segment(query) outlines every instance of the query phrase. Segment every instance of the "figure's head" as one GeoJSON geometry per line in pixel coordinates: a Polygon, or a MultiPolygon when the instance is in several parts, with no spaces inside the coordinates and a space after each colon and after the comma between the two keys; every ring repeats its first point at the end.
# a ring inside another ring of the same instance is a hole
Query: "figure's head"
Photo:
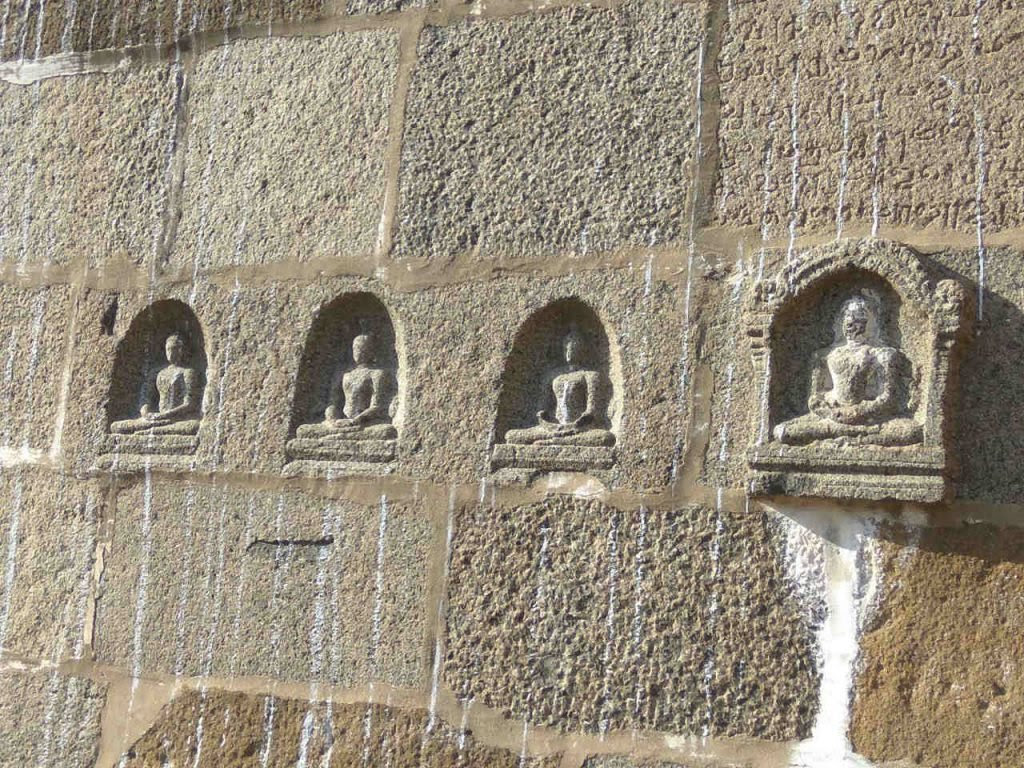
{"type": "Polygon", "coordinates": [[[354,338],[352,346],[353,359],[356,364],[365,365],[372,363],[375,356],[375,344],[373,336],[369,333],[361,333],[354,338]]]}
{"type": "Polygon", "coordinates": [[[567,364],[581,364],[584,351],[584,342],[582,337],[577,329],[571,328],[566,335],[563,344],[564,359],[567,364]]]}
{"type": "Polygon", "coordinates": [[[849,342],[869,343],[877,338],[877,314],[875,309],[867,298],[862,296],[855,296],[844,303],[840,312],[839,329],[842,339],[849,342]]]}
{"type": "Polygon", "coordinates": [[[165,352],[167,361],[174,365],[182,365],[185,359],[186,349],[185,341],[181,335],[176,333],[169,335],[165,343],[165,352]]]}

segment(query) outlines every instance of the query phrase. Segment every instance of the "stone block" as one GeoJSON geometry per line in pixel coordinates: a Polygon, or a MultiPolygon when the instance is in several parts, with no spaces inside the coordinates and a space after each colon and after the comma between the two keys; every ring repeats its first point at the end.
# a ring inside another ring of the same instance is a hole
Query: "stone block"
{"type": "Polygon", "coordinates": [[[1010,765],[1024,753],[1024,677],[1017,662],[1024,652],[1024,643],[1019,628],[1024,620],[1024,531],[977,523],[953,528],[889,527],[880,538],[883,580],[875,620],[863,635],[850,735],[856,751],[877,762],[905,760],[938,768],[1010,765]]]}
{"type": "MultiPolygon", "coordinates": [[[[519,386],[505,371],[518,334],[532,314],[570,296],[596,311],[607,337],[612,359],[608,374],[619,397],[620,416],[609,483],[637,488],[665,487],[670,481],[682,441],[690,406],[678,393],[679,370],[686,356],[683,323],[685,287],[676,280],[646,279],[643,265],[628,269],[591,270],[584,273],[547,278],[518,275],[448,285],[395,296],[396,314],[407,350],[404,374],[408,399],[399,448],[399,470],[445,482],[475,482],[491,475],[493,445],[504,436],[495,433],[503,386],[519,386]]],[[[528,410],[531,415],[550,406],[541,380],[535,391],[521,394],[538,398],[528,410]]],[[[557,345],[568,328],[554,327],[544,343],[557,345]]],[[[600,456],[591,466],[600,466],[606,457],[600,456]]],[[[580,468],[562,465],[563,470],[580,468]]]]}
{"type": "Polygon", "coordinates": [[[556,768],[560,757],[520,759],[519,755],[504,749],[481,745],[471,733],[459,731],[440,720],[429,730],[429,714],[422,710],[394,708],[377,704],[337,704],[209,690],[204,694],[193,691],[182,693],[164,708],[154,725],[134,744],[125,757],[124,768],[139,768],[156,764],[191,765],[203,768],[230,768],[251,765],[253,755],[265,755],[266,765],[313,765],[337,768],[353,765],[387,765],[393,768],[517,768],[556,768]]]}
{"type": "Polygon", "coordinates": [[[555,497],[527,507],[468,507],[458,513],[452,554],[444,682],[458,698],[479,701],[517,719],[570,731],[604,732],[634,729],[720,737],[743,736],[776,741],[806,736],[818,702],[812,627],[790,590],[782,570],[780,544],[774,524],[759,507],[742,512],[694,507],[677,510],[622,509],[566,497],[555,497]]]}
{"type": "Polygon", "coordinates": [[[566,8],[545,13],[424,29],[419,44],[419,58],[409,93],[403,147],[395,256],[439,265],[464,255],[485,260],[551,261],[559,257],[647,246],[683,239],[689,231],[688,205],[693,171],[698,54],[704,20],[705,4],[634,0],[614,9],[566,8]]]}
{"type": "Polygon", "coordinates": [[[398,34],[392,30],[376,30],[310,38],[287,38],[238,41],[200,57],[191,83],[189,102],[190,117],[180,224],[170,266],[187,271],[288,260],[357,259],[374,253],[383,211],[390,108],[398,61],[398,34]]]}
{"type": "Polygon", "coordinates": [[[56,670],[28,671],[6,670],[0,673],[0,764],[7,766],[33,765],[42,768],[91,768],[95,765],[100,739],[100,718],[105,699],[106,686],[88,679],[62,676],[56,670]]]}
{"type": "Polygon", "coordinates": [[[432,4],[433,0],[346,0],[346,12],[351,15],[388,13],[401,11],[410,8],[423,7],[432,4]]]}
{"type": "MultiPolygon", "coordinates": [[[[340,295],[371,291],[390,313],[398,340],[399,426],[395,460],[385,464],[396,475],[444,482],[476,482],[489,476],[499,400],[505,380],[503,372],[520,327],[532,313],[560,299],[573,296],[597,310],[618,360],[610,371],[620,396],[621,424],[608,481],[644,489],[668,485],[681,446],[689,404],[682,401],[675,385],[685,356],[681,315],[685,287],[674,281],[645,277],[645,269],[637,267],[546,279],[511,275],[480,282],[465,282],[408,292],[393,290],[380,281],[354,277],[321,277],[311,281],[268,281],[230,287],[209,281],[171,286],[156,298],[190,302],[204,333],[207,363],[204,409],[195,466],[209,470],[281,473],[288,461],[286,451],[301,360],[316,314],[340,295]]],[[[62,444],[64,456],[80,470],[93,466],[102,451],[106,427],[105,411],[117,348],[149,300],[148,293],[120,291],[115,314],[111,309],[116,295],[105,291],[82,292],[72,354],[70,393],[62,444]]],[[[537,402],[531,412],[547,407],[537,402]]]]}
{"type": "Polygon", "coordinates": [[[104,502],[100,486],[46,470],[12,468],[4,470],[0,478],[0,491],[5,502],[0,508],[0,556],[5,566],[0,574],[0,651],[52,662],[81,657],[85,641],[85,626],[98,523],[104,502]]]}
{"type": "Polygon", "coordinates": [[[0,451],[11,457],[36,452],[49,453],[62,417],[65,360],[69,324],[74,313],[73,290],[67,286],[29,289],[0,284],[0,300],[4,308],[0,322],[0,407],[0,451]]]}
{"type": "Polygon", "coordinates": [[[421,508],[386,500],[369,507],[291,492],[274,493],[165,481],[144,476],[118,494],[116,530],[98,608],[97,651],[102,660],[142,674],[257,676],[353,685],[378,680],[409,688],[422,685],[427,664],[426,615],[426,564],[433,528],[421,508]]]}
{"type": "MultiPolygon", "coordinates": [[[[1024,498],[1024,465],[1017,459],[1024,451],[1024,436],[1018,426],[1024,418],[1024,382],[1017,373],[1024,364],[1024,256],[1018,249],[994,248],[985,253],[983,283],[977,304],[973,338],[967,343],[960,373],[956,447],[960,465],[959,498],[998,503],[1020,503],[1024,498]]],[[[982,271],[977,250],[968,249],[933,254],[938,267],[969,284],[977,292],[982,271]]]]}
{"type": "Polygon", "coordinates": [[[770,238],[851,230],[926,228],[974,234],[980,213],[985,232],[1018,228],[1024,220],[1024,204],[1013,192],[1021,183],[1017,133],[1013,128],[1020,98],[1021,61],[1009,31],[1020,27],[1022,10],[1012,5],[957,2],[940,6],[923,0],[881,0],[821,7],[798,0],[772,0],[766,3],[735,3],[727,7],[717,68],[720,82],[719,176],[712,220],[721,226],[758,228],[770,238]]]}
{"type": "Polygon", "coordinates": [[[11,3],[3,21],[0,46],[0,60],[24,58],[28,59],[54,54],[141,45],[169,45],[188,35],[239,26],[260,24],[264,26],[273,22],[296,22],[318,18],[330,9],[330,2],[322,0],[238,0],[226,5],[215,0],[184,0],[180,3],[131,4],[127,3],[85,3],[72,0],[49,0],[43,3],[11,3]]]}
{"type": "Polygon", "coordinates": [[[13,265],[67,264],[74,261],[98,264],[113,260],[144,263],[153,255],[163,234],[163,219],[171,180],[170,165],[175,138],[176,78],[172,68],[151,66],[105,75],[54,78],[31,86],[0,84],[0,165],[5,169],[0,179],[0,261],[13,265]]]}

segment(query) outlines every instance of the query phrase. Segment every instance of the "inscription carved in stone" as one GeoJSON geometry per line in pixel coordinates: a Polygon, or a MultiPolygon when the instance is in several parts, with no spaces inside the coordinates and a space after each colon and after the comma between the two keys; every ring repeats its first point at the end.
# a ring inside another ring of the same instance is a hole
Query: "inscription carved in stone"
{"type": "Polygon", "coordinates": [[[609,468],[614,462],[613,446],[616,440],[610,416],[613,389],[608,372],[609,358],[608,343],[599,320],[590,308],[574,299],[553,304],[537,313],[527,321],[516,340],[506,368],[496,434],[502,434],[505,440],[495,447],[492,462],[496,469],[512,467],[521,469],[579,471],[609,468]]]}
{"type": "MultiPolygon", "coordinates": [[[[398,382],[394,332],[388,313],[381,303],[369,294],[352,294],[340,298],[326,307],[318,316],[310,333],[297,384],[292,428],[294,437],[288,443],[287,454],[294,462],[317,462],[339,471],[388,471],[384,464],[395,459],[398,430],[395,423],[398,405],[398,382]]],[[[288,471],[313,468],[298,465],[288,471]]]]}
{"type": "Polygon", "coordinates": [[[849,241],[800,254],[777,276],[757,284],[748,311],[748,329],[760,391],[760,413],[755,445],[750,454],[752,493],[936,502],[950,493],[953,467],[949,453],[954,374],[963,327],[965,291],[958,282],[934,279],[914,253],[900,246],[879,241],[849,241]]]}

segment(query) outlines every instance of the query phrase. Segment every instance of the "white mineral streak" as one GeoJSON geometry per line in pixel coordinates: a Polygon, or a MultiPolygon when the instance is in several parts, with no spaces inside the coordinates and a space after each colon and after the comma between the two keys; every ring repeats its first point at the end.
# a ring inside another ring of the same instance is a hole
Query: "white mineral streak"
{"type": "Polygon", "coordinates": [[[859,647],[859,632],[879,590],[881,576],[874,546],[874,523],[843,510],[777,507],[779,513],[784,535],[784,556],[786,573],[792,589],[805,608],[811,621],[817,624],[817,661],[820,678],[819,707],[810,738],[794,747],[790,760],[791,768],[867,768],[873,764],[853,752],[848,735],[855,666],[859,647]]]}

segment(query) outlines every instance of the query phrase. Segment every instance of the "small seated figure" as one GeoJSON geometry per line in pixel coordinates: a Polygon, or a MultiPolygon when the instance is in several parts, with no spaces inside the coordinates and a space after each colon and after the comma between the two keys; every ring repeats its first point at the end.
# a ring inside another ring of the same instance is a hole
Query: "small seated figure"
{"type": "Polygon", "coordinates": [[[185,365],[186,344],[182,336],[175,333],[168,337],[165,344],[166,364],[145,383],[140,418],[112,422],[110,429],[111,433],[124,434],[138,433],[192,435],[197,434],[200,424],[202,387],[200,374],[193,368],[185,365]]]}
{"type": "Polygon", "coordinates": [[[565,365],[552,374],[550,384],[554,402],[553,417],[543,410],[537,413],[537,425],[528,428],[507,430],[505,441],[510,444],[552,446],[613,446],[615,441],[615,434],[601,426],[605,420],[599,405],[605,386],[604,375],[598,371],[582,368],[580,363],[582,356],[582,339],[576,330],[570,330],[563,343],[565,365]]]}
{"type": "Polygon", "coordinates": [[[397,432],[391,421],[390,407],[396,390],[395,376],[391,370],[374,366],[376,355],[376,340],[371,334],[360,334],[353,340],[352,351],[355,366],[347,371],[332,386],[323,422],[298,426],[296,437],[336,441],[387,440],[396,438],[397,432]]]}
{"type": "Polygon", "coordinates": [[[842,307],[837,325],[837,341],[834,346],[814,352],[808,405],[809,413],[777,425],[773,432],[775,438],[784,444],[803,445],[822,440],[832,440],[853,445],[902,446],[920,443],[923,439],[923,427],[909,417],[909,395],[913,385],[909,362],[899,349],[883,345],[879,337],[877,312],[867,298],[858,296],[847,300],[842,307]]]}

